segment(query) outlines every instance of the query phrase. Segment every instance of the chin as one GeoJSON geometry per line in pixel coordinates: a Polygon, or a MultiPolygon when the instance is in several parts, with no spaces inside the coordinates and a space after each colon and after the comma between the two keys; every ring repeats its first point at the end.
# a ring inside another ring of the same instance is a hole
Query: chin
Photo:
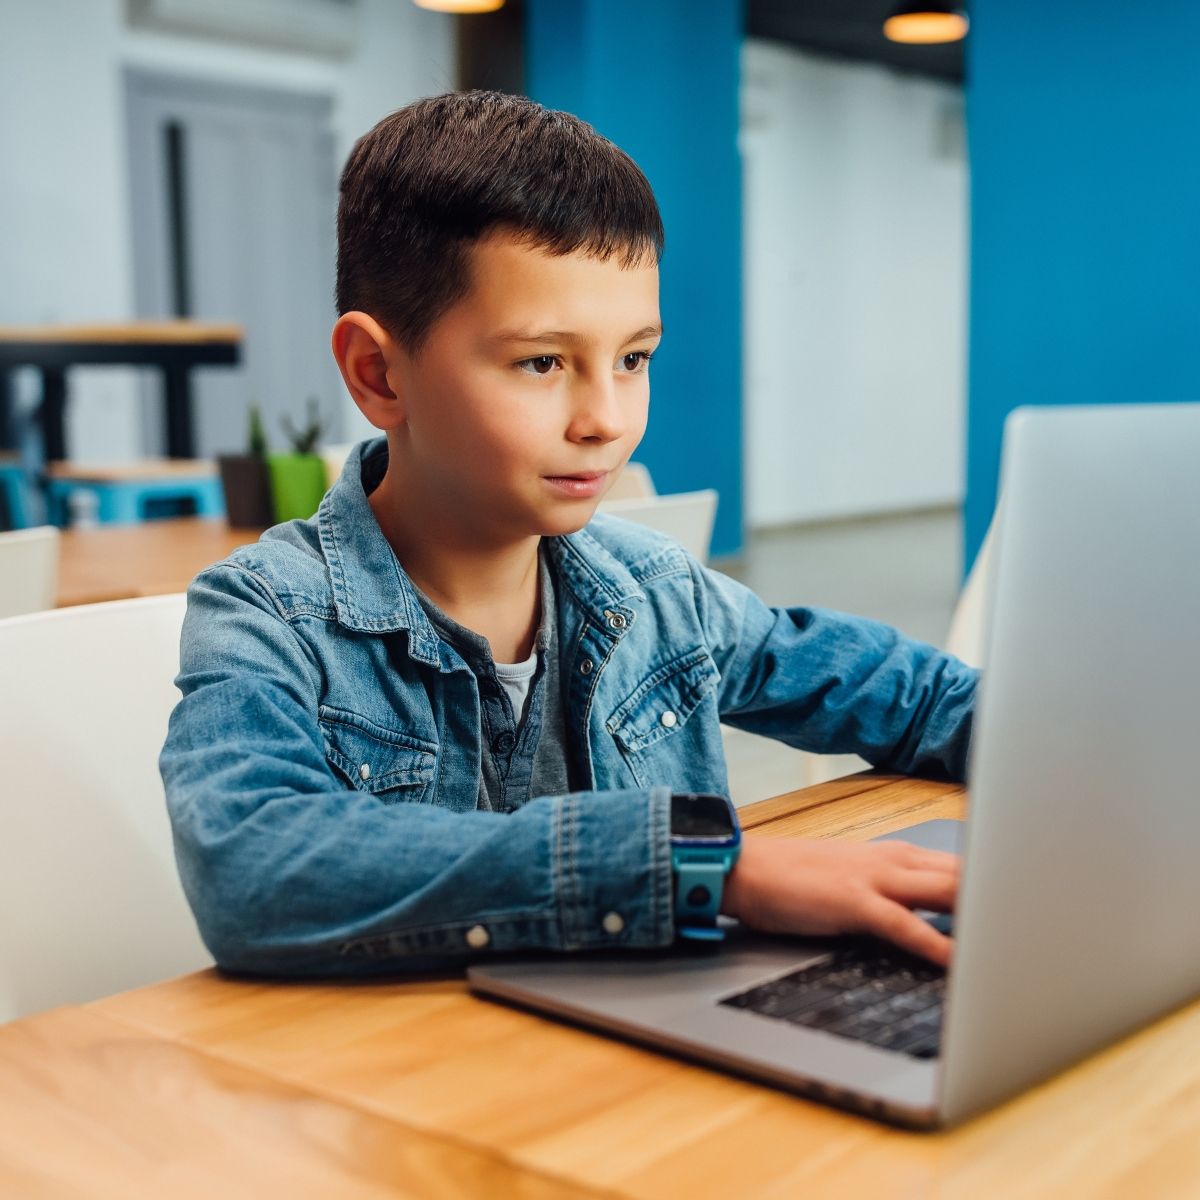
{"type": "Polygon", "coordinates": [[[563,536],[577,532],[586,526],[595,514],[598,503],[587,505],[577,505],[544,515],[540,523],[540,532],[542,536],[563,536]]]}

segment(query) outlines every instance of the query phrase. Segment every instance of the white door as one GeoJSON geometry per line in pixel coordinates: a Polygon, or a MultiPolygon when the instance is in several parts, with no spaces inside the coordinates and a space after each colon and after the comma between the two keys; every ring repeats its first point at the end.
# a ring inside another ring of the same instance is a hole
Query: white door
{"type": "MultiPolygon", "coordinates": [[[[187,317],[238,322],[246,327],[242,366],[201,368],[193,373],[193,418],[198,456],[245,449],[248,405],[253,400],[262,408],[271,449],[286,449],[280,418],[303,419],[308,396],[316,397],[328,423],[324,441],[341,440],[341,383],[328,350],[328,335],[335,313],[333,301],[337,172],[329,96],[210,82],[129,69],[126,76],[137,313],[144,318],[187,317]]],[[[164,443],[156,382],[149,382],[146,405],[145,452],[160,454],[164,443]]]]}

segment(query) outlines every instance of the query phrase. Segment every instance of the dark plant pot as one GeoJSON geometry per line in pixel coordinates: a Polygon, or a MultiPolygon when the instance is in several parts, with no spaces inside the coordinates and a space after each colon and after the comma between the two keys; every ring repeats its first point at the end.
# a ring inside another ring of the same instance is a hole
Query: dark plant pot
{"type": "Polygon", "coordinates": [[[218,462],[226,506],[227,519],[230,527],[263,528],[272,524],[275,520],[266,460],[259,456],[247,455],[223,455],[218,457],[218,462]]]}
{"type": "Polygon", "coordinates": [[[270,454],[268,458],[276,521],[310,518],[317,510],[326,490],[326,469],[323,459],[316,455],[288,454],[270,454]]]}

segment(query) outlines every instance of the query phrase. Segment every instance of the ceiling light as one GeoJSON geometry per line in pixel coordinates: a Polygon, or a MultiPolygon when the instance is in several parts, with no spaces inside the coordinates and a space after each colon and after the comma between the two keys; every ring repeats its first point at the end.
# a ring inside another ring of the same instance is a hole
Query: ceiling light
{"type": "Polygon", "coordinates": [[[939,0],[926,0],[926,2],[908,2],[897,5],[884,23],[883,32],[890,41],[907,44],[942,44],[963,40],[970,24],[965,13],[954,0],[944,3],[939,0]]]}
{"type": "Polygon", "coordinates": [[[506,0],[412,0],[418,7],[440,12],[466,14],[491,12],[500,9],[506,0]]]}

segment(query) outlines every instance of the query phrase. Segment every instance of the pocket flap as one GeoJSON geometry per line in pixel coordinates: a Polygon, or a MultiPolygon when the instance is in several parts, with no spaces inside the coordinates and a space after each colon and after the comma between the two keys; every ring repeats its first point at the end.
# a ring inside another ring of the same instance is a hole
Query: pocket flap
{"type": "Polygon", "coordinates": [[[436,764],[436,745],[381,727],[356,714],[321,706],[319,721],[325,741],[327,758],[354,788],[377,794],[403,789],[424,788],[433,782],[436,764]]]}
{"type": "Polygon", "coordinates": [[[629,751],[639,751],[672,734],[682,727],[704,698],[717,684],[719,674],[706,649],[698,649],[659,668],[616,710],[606,723],[606,728],[629,751]]]}

